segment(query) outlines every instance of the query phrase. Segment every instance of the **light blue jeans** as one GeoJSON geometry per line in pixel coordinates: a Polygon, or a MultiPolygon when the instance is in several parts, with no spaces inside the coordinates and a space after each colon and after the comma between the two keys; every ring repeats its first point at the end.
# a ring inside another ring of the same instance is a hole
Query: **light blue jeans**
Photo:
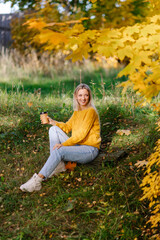
{"type": "Polygon", "coordinates": [[[84,145],[67,146],[63,146],[58,149],[53,150],[54,145],[58,143],[62,143],[66,141],[68,137],[60,128],[56,126],[52,126],[49,130],[50,150],[50,155],[48,159],[39,173],[46,177],[44,179],[48,178],[60,162],[61,160],[75,162],[83,164],[90,162],[96,158],[99,152],[98,148],[92,146],[84,145]]]}

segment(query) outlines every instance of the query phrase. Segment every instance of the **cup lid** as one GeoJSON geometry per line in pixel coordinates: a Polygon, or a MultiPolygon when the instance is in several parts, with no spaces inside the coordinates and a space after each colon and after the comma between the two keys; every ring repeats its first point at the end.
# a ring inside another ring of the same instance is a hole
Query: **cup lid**
{"type": "Polygon", "coordinates": [[[42,112],[39,114],[47,114],[49,112],[42,112]]]}

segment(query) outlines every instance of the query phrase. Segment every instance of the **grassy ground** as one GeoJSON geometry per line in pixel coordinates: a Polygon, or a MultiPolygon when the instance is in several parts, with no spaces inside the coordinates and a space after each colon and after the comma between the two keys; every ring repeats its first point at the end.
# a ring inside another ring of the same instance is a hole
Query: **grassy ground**
{"type": "MultiPolygon", "coordinates": [[[[0,108],[0,130],[1,150],[0,173],[0,240],[25,240],[34,239],[38,240],[49,239],[58,240],[62,239],[93,240],[109,240],[124,239],[128,240],[149,239],[153,232],[146,223],[150,213],[147,209],[147,203],[138,201],[142,193],[139,186],[142,178],[143,170],[135,167],[136,162],[147,158],[153,150],[158,134],[155,130],[155,123],[158,116],[153,111],[146,107],[142,109],[134,107],[138,97],[129,90],[124,97],[116,86],[115,78],[117,71],[106,72],[101,69],[82,71],[80,76],[78,70],[68,73],[64,72],[53,77],[40,74],[23,75],[11,77],[3,78],[0,84],[1,89],[0,108]],[[50,116],[60,121],[66,121],[72,113],[72,90],[78,84],[80,79],[90,85],[94,94],[96,105],[100,115],[102,140],[101,157],[99,163],[83,165],[78,165],[73,172],[65,172],[45,182],[41,191],[29,194],[20,191],[19,186],[31,177],[34,172],[38,172],[45,162],[49,153],[48,138],[48,132],[49,126],[41,126],[39,118],[40,111],[47,110],[50,116]],[[108,155],[121,150],[128,153],[118,161],[108,160],[108,155]],[[132,131],[129,135],[119,135],[115,133],[119,129],[132,131]],[[105,95],[102,88],[105,87],[105,95]]],[[[125,80],[119,78],[119,82],[125,80]]]]}

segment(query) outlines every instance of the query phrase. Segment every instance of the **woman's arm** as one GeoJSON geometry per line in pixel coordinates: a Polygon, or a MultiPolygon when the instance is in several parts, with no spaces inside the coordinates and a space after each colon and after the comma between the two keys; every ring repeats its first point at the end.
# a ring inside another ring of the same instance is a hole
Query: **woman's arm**
{"type": "Polygon", "coordinates": [[[65,123],[61,122],[56,122],[56,126],[57,126],[66,133],[68,134],[72,129],[72,122],[74,118],[74,112],[73,114],[69,120],[65,123]]]}
{"type": "MultiPolygon", "coordinates": [[[[54,120],[48,116],[47,115],[48,123],[49,124],[51,124],[53,126],[57,126],[63,130],[64,132],[69,133],[72,129],[72,121],[74,113],[73,114],[69,120],[65,123],[63,122],[59,122],[54,120]]],[[[41,115],[40,116],[41,124],[45,124],[43,122],[43,119],[41,115]]]]}

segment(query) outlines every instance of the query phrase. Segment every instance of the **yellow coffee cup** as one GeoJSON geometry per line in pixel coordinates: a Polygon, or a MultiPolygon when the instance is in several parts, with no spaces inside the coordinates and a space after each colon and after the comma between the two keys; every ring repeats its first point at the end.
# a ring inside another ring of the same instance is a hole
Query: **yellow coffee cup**
{"type": "Polygon", "coordinates": [[[41,123],[44,124],[48,124],[49,123],[48,118],[48,112],[41,112],[40,115],[41,123]]]}

